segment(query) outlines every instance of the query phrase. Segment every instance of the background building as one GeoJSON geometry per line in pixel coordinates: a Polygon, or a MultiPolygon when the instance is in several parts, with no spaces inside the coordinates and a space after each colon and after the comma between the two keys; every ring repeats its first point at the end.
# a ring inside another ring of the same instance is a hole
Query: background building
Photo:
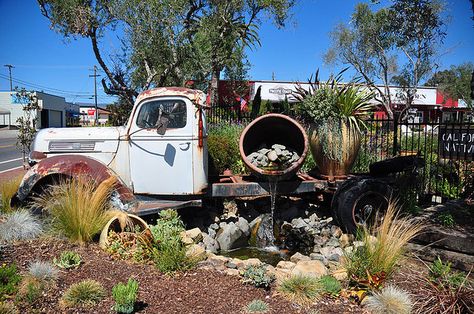
{"type": "MultiPolygon", "coordinates": [[[[38,129],[52,127],[63,127],[76,125],[79,117],[79,106],[65,101],[64,97],[57,96],[38,91],[34,91],[33,94],[37,97],[40,110],[33,114],[33,118],[38,117],[36,128],[38,129]]],[[[18,118],[24,115],[23,105],[20,100],[16,97],[16,92],[6,91],[8,92],[0,92],[0,125],[15,127],[18,118]]]]}

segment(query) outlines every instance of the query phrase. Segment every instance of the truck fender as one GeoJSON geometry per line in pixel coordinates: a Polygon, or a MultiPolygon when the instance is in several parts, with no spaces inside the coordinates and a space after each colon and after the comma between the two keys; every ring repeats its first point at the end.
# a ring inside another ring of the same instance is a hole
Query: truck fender
{"type": "Polygon", "coordinates": [[[47,184],[52,184],[57,180],[63,178],[72,178],[83,177],[94,181],[98,184],[112,176],[116,177],[117,181],[115,189],[118,194],[119,198],[122,203],[127,203],[132,202],[135,198],[133,193],[110,168],[95,159],[89,157],[78,155],[62,155],[47,158],[42,160],[29,169],[23,178],[15,197],[15,201],[24,202],[32,192],[36,192],[40,191],[41,187],[47,184]]]}

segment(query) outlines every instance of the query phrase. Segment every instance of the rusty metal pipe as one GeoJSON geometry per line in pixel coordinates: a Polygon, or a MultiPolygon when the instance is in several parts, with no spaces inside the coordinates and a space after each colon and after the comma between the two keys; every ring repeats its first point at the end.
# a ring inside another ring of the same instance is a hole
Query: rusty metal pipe
{"type": "Polygon", "coordinates": [[[255,175],[259,177],[273,178],[280,180],[288,179],[294,176],[301,167],[308,152],[309,144],[307,134],[301,125],[293,119],[283,114],[266,114],[252,121],[243,131],[240,137],[239,146],[241,157],[246,167],[255,175]],[[289,167],[283,170],[267,170],[259,168],[251,163],[247,156],[252,153],[263,147],[270,147],[274,144],[281,144],[297,152],[300,158],[289,167]]]}

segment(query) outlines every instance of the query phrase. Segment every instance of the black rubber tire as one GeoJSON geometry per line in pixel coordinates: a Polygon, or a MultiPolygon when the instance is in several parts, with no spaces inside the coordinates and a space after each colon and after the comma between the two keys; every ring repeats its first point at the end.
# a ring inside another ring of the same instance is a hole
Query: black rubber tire
{"type": "Polygon", "coordinates": [[[355,178],[346,181],[336,192],[333,197],[332,206],[333,215],[341,228],[347,233],[356,234],[359,227],[363,225],[369,226],[374,222],[376,217],[385,212],[388,206],[389,201],[393,195],[393,189],[383,181],[372,178],[355,178]]]}

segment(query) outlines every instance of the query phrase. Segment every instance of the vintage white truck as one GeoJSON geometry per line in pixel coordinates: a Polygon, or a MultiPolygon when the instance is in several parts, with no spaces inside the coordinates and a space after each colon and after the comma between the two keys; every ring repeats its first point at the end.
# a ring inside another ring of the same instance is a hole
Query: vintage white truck
{"type": "Polygon", "coordinates": [[[208,166],[206,112],[205,95],[199,91],[177,87],[167,87],[144,91],[137,98],[126,126],[116,127],[52,128],[41,130],[37,133],[30,156],[31,167],[23,179],[14,201],[25,202],[33,195],[41,193],[44,188],[66,178],[86,176],[98,183],[112,176],[118,179],[113,201],[116,206],[139,215],[155,213],[164,208],[178,208],[200,206],[204,198],[268,195],[270,189],[268,177],[279,178],[277,194],[304,194],[316,198],[316,194],[333,195],[338,186],[342,186],[334,196],[335,212],[337,217],[349,226],[349,230],[373,213],[375,208],[386,202],[391,192],[388,181],[366,175],[344,181],[317,179],[306,174],[297,173],[308,151],[307,134],[296,121],[284,115],[272,114],[257,118],[245,129],[240,141],[241,156],[253,176],[236,175],[208,177],[208,166]],[[291,167],[283,171],[268,171],[256,168],[245,159],[247,154],[266,141],[288,145],[298,152],[300,159],[291,167]]]}

